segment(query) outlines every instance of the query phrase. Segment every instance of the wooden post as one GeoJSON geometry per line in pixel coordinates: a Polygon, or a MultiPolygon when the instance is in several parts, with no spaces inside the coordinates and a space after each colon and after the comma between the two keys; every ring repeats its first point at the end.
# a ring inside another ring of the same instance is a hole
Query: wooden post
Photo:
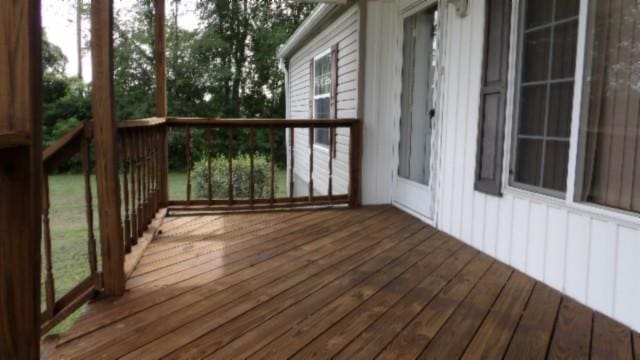
{"type": "MultiPolygon", "coordinates": [[[[154,50],[156,86],[156,117],[166,118],[168,113],[167,89],[166,70],[166,53],[165,16],[165,0],[154,0],[155,13],[154,14],[155,45],[154,50]]],[[[160,142],[159,171],[159,206],[164,207],[168,205],[169,198],[168,179],[168,128],[165,124],[161,130],[159,142],[160,142]]]]}
{"type": "Polygon", "coordinates": [[[113,45],[112,38],[113,16],[113,0],[92,1],[91,12],[92,88],[92,110],[94,122],[94,135],[96,146],[96,160],[97,189],[99,204],[100,238],[102,253],[103,284],[106,295],[119,296],[124,292],[125,277],[124,272],[124,255],[123,236],[121,224],[118,167],[118,155],[116,149],[116,126],[114,112],[113,79],[113,45]]]}
{"type": "Polygon", "coordinates": [[[21,132],[29,137],[23,145],[4,148],[0,147],[0,279],[0,359],[37,359],[39,355],[40,327],[40,297],[41,179],[42,167],[41,134],[41,85],[42,81],[41,46],[40,0],[16,0],[12,1],[0,1],[0,80],[0,124],[0,132],[21,132]]]}
{"type": "Polygon", "coordinates": [[[165,0],[154,0],[155,13],[154,14],[155,45],[154,50],[156,86],[156,91],[155,95],[156,101],[156,117],[167,117],[167,88],[166,75],[165,30],[165,0]]]}

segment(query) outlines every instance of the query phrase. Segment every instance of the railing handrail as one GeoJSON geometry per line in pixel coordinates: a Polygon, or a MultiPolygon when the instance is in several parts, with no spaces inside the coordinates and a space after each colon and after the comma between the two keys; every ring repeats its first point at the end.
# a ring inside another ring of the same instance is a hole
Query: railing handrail
{"type": "Polygon", "coordinates": [[[134,120],[119,121],[117,124],[118,129],[142,128],[145,127],[152,127],[164,124],[167,120],[166,118],[158,117],[147,118],[134,120]]]}
{"type": "Polygon", "coordinates": [[[271,118],[260,119],[248,118],[209,118],[187,117],[169,117],[165,119],[168,126],[218,127],[277,127],[298,128],[321,127],[346,127],[358,124],[362,121],[356,118],[324,119],[293,119],[271,118]]]}
{"type": "Polygon", "coordinates": [[[20,146],[30,146],[30,137],[29,133],[25,132],[0,132],[0,148],[6,148],[20,146]]]}
{"type": "Polygon", "coordinates": [[[62,136],[60,139],[43,150],[43,163],[46,171],[51,171],[57,167],[62,162],[66,160],[80,151],[82,136],[91,137],[91,126],[89,122],[81,122],[62,136]]]}

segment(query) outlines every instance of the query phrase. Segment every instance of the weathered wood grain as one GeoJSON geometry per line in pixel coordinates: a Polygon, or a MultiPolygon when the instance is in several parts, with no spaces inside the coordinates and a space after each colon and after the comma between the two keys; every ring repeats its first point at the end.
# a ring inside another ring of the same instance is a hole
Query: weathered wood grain
{"type": "Polygon", "coordinates": [[[42,164],[41,139],[42,117],[42,69],[40,0],[0,1],[0,93],[0,133],[4,134],[4,141],[13,143],[10,147],[0,146],[0,279],[0,359],[36,359],[39,355],[40,325],[40,294],[41,182],[42,164]]]}
{"type": "Polygon", "coordinates": [[[507,359],[537,359],[544,358],[548,350],[558,311],[562,296],[560,293],[541,283],[537,283],[527,306],[523,313],[522,318],[514,334],[505,357],[507,359]]]}
{"type": "Polygon", "coordinates": [[[114,108],[113,69],[113,43],[112,39],[113,17],[113,4],[112,0],[92,2],[91,11],[92,102],[92,112],[94,116],[94,134],[95,142],[97,190],[99,203],[99,216],[103,279],[102,283],[106,294],[116,296],[122,295],[125,286],[123,233],[121,224],[118,167],[118,155],[116,147],[116,126],[114,108]]]}
{"type": "Polygon", "coordinates": [[[146,269],[129,281],[155,274],[140,286],[134,286],[121,298],[93,303],[70,332],[61,336],[55,355],[61,358],[171,358],[325,358],[348,359],[437,357],[520,358],[544,358],[548,352],[551,357],[582,357],[604,353],[630,356],[636,348],[631,345],[635,335],[629,329],[574,303],[556,291],[391,207],[366,207],[359,209],[276,212],[256,214],[221,214],[197,217],[168,217],[158,241],[149,247],[141,262],[146,269]],[[590,338],[592,318],[594,338],[590,338]],[[561,298],[566,308],[560,310],[561,298]]]}

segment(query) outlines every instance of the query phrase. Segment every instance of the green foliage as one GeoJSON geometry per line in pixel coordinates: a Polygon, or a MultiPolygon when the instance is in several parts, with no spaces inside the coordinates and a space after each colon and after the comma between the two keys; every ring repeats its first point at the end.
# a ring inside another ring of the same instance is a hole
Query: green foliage
{"type": "MultiPolygon", "coordinates": [[[[234,158],[232,162],[232,178],[234,198],[248,198],[250,192],[249,188],[251,169],[249,155],[241,155],[234,158]]],[[[228,198],[229,178],[228,158],[223,156],[219,156],[211,159],[212,176],[211,179],[213,198],[228,198]]],[[[270,164],[267,157],[260,155],[254,156],[254,190],[255,198],[265,198],[269,196],[270,192],[270,164]]],[[[207,160],[204,159],[195,164],[192,177],[196,196],[200,198],[207,198],[209,178],[207,160]]]]}
{"type": "MultiPolygon", "coordinates": [[[[198,2],[197,14],[200,19],[200,27],[193,32],[179,27],[178,17],[180,1],[172,0],[167,20],[167,58],[168,110],[172,116],[272,118],[284,117],[284,80],[276,58],[277,50],[310,12],[314,5],[285,1],[249,0],[202,0],[198,2]]],[[[128,13],[116,12],[114,24],[114,84],[116,116],[119,120],[139,119],[153,116],[155,112],[155,79],[153,49],[153,2],[149,0],[136,0],[128,13]]],[[[90,86],[85,84],[80,79],[64,76],[64,69],[67,61],[59,48],[45,40],[44,111],[44,133],[45,145],[49,145],[75,123],[91,118],[90,86]]],[[[169,133],[169,168],[184,170],[186,165],[184,135],[180,130],[169,133]]],[[[247,130],[234,132],[234,154],[248,152],[247,130]]],[[[202,131],[193,131],[194,159],[200,159],[206,146],[202,131]]],[[[279,165],[284,163],[284,131],[275,133],[276,159],[279,165]]],[[[256,152],[265,155],[270,153],[268,135],[256,132],[256,152]]],[[[226,135],[216,137],[211,152],[215,155],[227,155],[226,135]]]]}

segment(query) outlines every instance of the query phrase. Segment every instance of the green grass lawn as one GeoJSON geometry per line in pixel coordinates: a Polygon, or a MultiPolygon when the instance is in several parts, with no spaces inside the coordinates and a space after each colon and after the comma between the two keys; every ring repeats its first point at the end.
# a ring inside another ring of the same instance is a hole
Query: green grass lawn
{"type": "MultiPolygon", "coordinates": [[[[62,174],[49,176],[50,196],[50,216],[52,247],[52,265],[57,300],[78,284],[90,274],[88,256],[86,208],[84,192],[84,180],[82,174],[62,174]]],[[[186,190],[187,178],[186,173],[169,173],[169,195],[172,200],[186,200],[186,190]]],[[[92,177],[92,184],[94,219],[94,231],[99,260],[100,251],[97,206],[97,196],[95,184],[95,177],[92,177]]],[[[66,331],[80,315],[83,309],[82,308],[48,333],[54,334],[66,331]]],[[[277,196],[286,196],[286,174],[285,170],[278,170],[276,178],[277,196]]],[[[42,309],[45,310],[45,290],[44,286],[45,274],[45,261],[43,248],[42,267],[42,309]]]]}

